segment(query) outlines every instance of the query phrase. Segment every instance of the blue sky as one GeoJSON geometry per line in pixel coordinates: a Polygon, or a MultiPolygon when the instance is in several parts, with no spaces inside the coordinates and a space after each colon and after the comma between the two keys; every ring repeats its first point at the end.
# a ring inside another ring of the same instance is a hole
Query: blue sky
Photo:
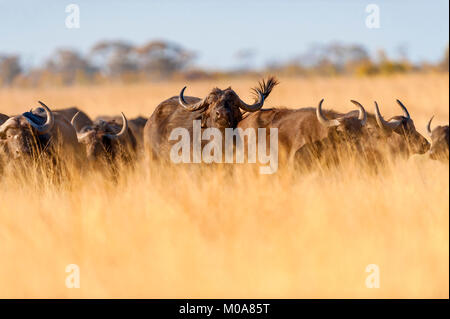
{"type": "Polygon", "coordinates": [[[239,1],[234,0],[220,1],[115,1],[83,1],[79,0],[61,1],[51,0],[31,1],[6,1],[0,0],[0,53],[16,53],[22,55],[25,65],[34,65],[43,61],[57,48],[72,48],[84,53],[97,41],[105,39],[123,39],[138,45],[153,39],[168,39],[198,53],[196,64],[214,69],[223,69],[236,66],[238,62],[235,57],[236,51],[249,48],[255,52],[254,66],[261,66],[270,61],[282,61],[295,57],[314,43],[324,44],[333,41],[362,44],[372,53],[383,47],[391,57],[395,57],[400,46],[408,48],[408,57],[416,62],[426,60],[434,62],[440,59],[449,41],[449,0],[381,1],[374,0],[366,1],[351,0],[347,1],[318,0],[314,1],[265,0],[239,1]],[[65,24],[66,15],[65,8],[70,2],[80,6],[80,29],[66,29],[65,24]],[[365,26],[366,13],[364,8],[371,3],[377,4],[380,9],[380,29],[370,29],[365,26]]]}

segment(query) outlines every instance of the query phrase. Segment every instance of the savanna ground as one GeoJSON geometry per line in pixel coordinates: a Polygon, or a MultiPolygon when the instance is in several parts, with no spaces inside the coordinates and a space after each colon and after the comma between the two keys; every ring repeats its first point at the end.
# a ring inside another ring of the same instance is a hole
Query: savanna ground
{"type": "MultiPolygon", "coordinates": [[[[76,297],[197,298],[229,297],[280,298],[380,298],[449,298],[449,165],[418,156],[407,161],[398,159],[376,175],[350,162],[337,169],[300,174],[282,168],[275,175],[264,176],[239,166],[232,174],[221,168],[187,170],[151,166],[142,160],[135,170],[123,173],[118,181],[111,181],[97,173],[69,171],[64,183],[55,183],[35,170],[26,171],[6,170],[0,178],[0,297],[48,297],[65,298],[76,297]],[[68,289],[65,284],[67,264],[78,264],[81,272],[81,289],[68,289]],[[374,263],[380,268],[380,289],[366,289],[366,267],[374,263]]],[[[354,109],[349,99],[357,99],[373,113],[373,101],[377,100],[386,118],[401,113],[394,99],[400,98],[409,109],[419,131],[425,135],[425,126],[431,115],[435,114],[434,125],[448,123],[449,79],[448,74],[366,78],[308,79],[283,79],[267,101],[266,106],[304,107],[315,106],[321,98],[325,98],[325,107],[343,111],[354,109]]],[[[122,110],[130,117],[140,114],[148,117],[159,102],[178,93],[185,82],[113,86],[0,90],[0,112],[13,115],[28,110],[39,100],[54,108],[77,105],[94,117],[101,114],[117,114],[122,110]]],[[[187,95],[203,96],[214,86],[224,88],[230,85],[246,100],[257,80],[232,80],[188,83],[187,95]]]]}

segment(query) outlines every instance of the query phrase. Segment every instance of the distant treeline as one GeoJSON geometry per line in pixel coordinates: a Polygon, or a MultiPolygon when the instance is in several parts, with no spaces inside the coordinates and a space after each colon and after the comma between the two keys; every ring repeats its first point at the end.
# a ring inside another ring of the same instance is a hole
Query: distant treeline
{"type": "Polygon", "coordinates": [[[346,75],[369,76],[381,74],[390,74],[410,72],[449,72],[449,51],[448,46],[443,55],[442,60],[435,64],[425,62],[418,64],[411,63],[405,53],[395,60],[388,58],[384,51],[380,50],[375,57],[371,57],[366,49],[360,45],[347,45],[336,43],[311,47],[308,51],[287,62],[281,62],[269,63],[265,69],[256,70],[250,66],[254,57],[252,50],[236,56],[244,63],[239,68],[231,71],[214,71],[202,69],[195,66],[195,60],[197,56],[194,52],[183,48],[177,44],[165,41],[152,41],[141,46],[136,46],[123,41],[102,41],[93,46],[87,54],[83,55],[76,51],[68,49],[57,50],[44,64],[37,67],[24,68],[19,55],[0,55],[0,86],[8,86],[31,87],[45,85],[97,84],[112,82],[128,83],[146,81],[154,81],[172,79],[186,79],[190,80],[234,76],[251,75],[257,73],[274,73],[281,76],[327,76],[346,75]]]}

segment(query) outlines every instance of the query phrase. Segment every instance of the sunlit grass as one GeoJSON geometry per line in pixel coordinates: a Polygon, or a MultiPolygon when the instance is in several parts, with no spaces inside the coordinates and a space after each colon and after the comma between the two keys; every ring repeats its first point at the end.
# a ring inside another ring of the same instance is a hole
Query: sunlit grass
{"type": "MultiPolygon", "coordinates": [[[[286,167],[269,176],[259,175],[256,170],[245,165],[234,167],[167,167],[140,160],[134,169],[124,168],[118,178],[113,180],[106,175],[70,164],[56,175],[54,166],[38,165],[25,170],[6,163],[0,181],[0,297],[121,297],[182,298],[241,297],[312,298],[319,297],[402,298],[406,297],[449,298],[449,165],[418,156],[407,161],[400,159],[390,162],[376,174],[366,166],[348,162],[335,169],[317,169],[303,174],[286,167]],[[65,285],[67,264],[78,264],[81,270],[81,289],[68,289],[65,285]],[[365,285],[367,264],[377,264],[380,268],[380,289],[368,289],[365,285]]],[[[387,117],[400,113],[394,99],[399,98],[407,105],[419,131],[424,133],[426,122],[432,114],[436,114],[436,124],[448,122],[448,76],[430,76],[423,78],[417,76],[365,79],[348,78],[334,79],[283,79],[268,100],[268,106],[314,106],[324,96],[327,106],[344,111],[352,109],[350,99],[357,99],[370,110],[375,98],[387,117]]],[[[30,90],[9,89],[0,91],[1,113],[12,114],[23,112],[39,99],[54,108],[77,105],[92,115],[124,113],[149,116],[157,103],[177,93],[184,83],[30,90]]],[[[220,87],[232,86],[245,99],[250,98],[249,89],[255,83],[247,80],[228,83],[216,83],[220,87]]],[[[189,94],[202,96],[212,87],[211,83],[189,83],[189,94]]]]}

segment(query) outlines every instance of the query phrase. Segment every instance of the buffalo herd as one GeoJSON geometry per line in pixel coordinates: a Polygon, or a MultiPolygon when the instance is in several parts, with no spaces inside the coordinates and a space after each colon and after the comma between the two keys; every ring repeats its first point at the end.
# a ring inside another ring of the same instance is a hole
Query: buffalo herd
{"type": "MultiPolygon", "coordinates": [[[[185,96],[186,86],[179,94],[160,103],[148,119],[141,117],[128,119],[123,113],[117,116],[105,115],[92,120],[86,113],[76,107],[52,110],[44,103],[39,100],[39,107],[18,115],[7,115],[0,113],[0,159],[4,162],[39,158],[43,155],[59,153],[93,165],[113,165],[118,162],[131,163],[142,155],[158,162],[169,162],[172,146],[177,142],[169,137],[174,129],[183,129],[193,137],[193,122],[198,123],[201,132],[214,128],[221,132],[231,129],[243,132],[253,129],[259,134],[268,134],[263,129],[277,129],[279,164],[309,165],[316,160],[334,161],[338,153],[343,149],[349,150],[354,157],[377,162],[383,160],[383,154],[407,158],[415,154],[428,154],[430,159],[447,162],[449,157],[449,125],[432,127],[432,117],[426,127],[429,141],[418,132],[407,108],[400,100],[396,100],[401,114],[388,119],[383,118],[377,101],[373,104],[374,113],[369,113],[361,103],[351,100],[356,110],[345,113],[326,109],[324,98],[315,107],[295,108],[262,108],[278,82],[273,76],[259,82],[252,92],[256,96],[253,103],[245,102],[231,87],[224,89],[215,88],[202,98],[185,96]]],[[[247,147],[249,139],[242,138],[247,147]]]]}

